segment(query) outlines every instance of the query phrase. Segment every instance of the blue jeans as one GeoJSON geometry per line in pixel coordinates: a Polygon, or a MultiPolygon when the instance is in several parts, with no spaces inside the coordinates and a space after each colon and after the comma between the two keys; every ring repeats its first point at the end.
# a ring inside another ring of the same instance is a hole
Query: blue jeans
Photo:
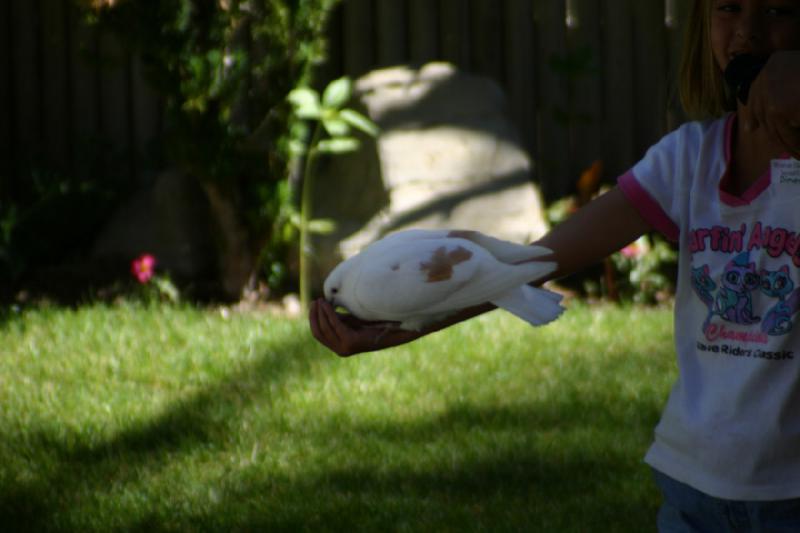
{"type": "Polygon", "coordinates": [[[663,495],[664,501],[658,515],[658,532],[663,533],[726,533],[731,532],[800,533],[800,499],[772,501],[742,501],[726,500],[712,497],[659,472],[654,470],[655,480],[663,495]]]}

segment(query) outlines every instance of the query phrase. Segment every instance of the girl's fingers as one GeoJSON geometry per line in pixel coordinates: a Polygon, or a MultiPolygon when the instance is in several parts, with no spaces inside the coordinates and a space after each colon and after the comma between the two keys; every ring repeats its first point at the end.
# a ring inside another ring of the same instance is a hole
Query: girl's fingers
{"type": "Polygon", "coordinates": [[[314,304],[316,311],[316,321],[318,325],[318,329],[320,336],[318,340],[333,350],[339,344],[340,340],[337,334],[336,329],[332,323],[330,315],[326,312],[326,308],[330,307],[328,303],[322,300],[317,300],[314,304]]]}
{"type": "Polygon", "coordinates": [[[321,312],[321,322],[326,335],[330,342],[325,344],[340,356],[346,356],[353,355],[355,351],[356,340],[354,331],[345,324],[340,318],[333,307],[327,301],[321,301],[319,305],[321,312]]]}
{"type": "Polygon", "coordinates": [[[308,316],[310,329],[313,337],[319,341],[321,338],[321,333],[317,314],[318,314],[318,301],[312,301],[310,307],[308,316]]]}
{"type": "Polygon", "coordinates": [[[318,341],[324,344],[327,344],[327,336],[324,330],[323,322],[323,318],[321,317],[321,313],[319,301],[313,301],[309,313],[309,322],[312,334],[318,341]]]}
{"type": "Polygon", "coordinates": [[[332,306],[327,302],[322,302],[321,304],[322,312],[328,326],[336,337],[341,340],[342,337],[346,336],[348,330],[332,306]]]}

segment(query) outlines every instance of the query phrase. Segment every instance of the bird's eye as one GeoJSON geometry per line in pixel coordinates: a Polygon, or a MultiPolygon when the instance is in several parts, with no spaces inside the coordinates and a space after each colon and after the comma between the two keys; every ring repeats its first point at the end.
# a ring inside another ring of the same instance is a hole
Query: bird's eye
{"type": "Polygon", "coordinates": [[[336,288],[334,288],[331,290],[332,294],[336,294],[338,293],[338,289],[336,288]]]}

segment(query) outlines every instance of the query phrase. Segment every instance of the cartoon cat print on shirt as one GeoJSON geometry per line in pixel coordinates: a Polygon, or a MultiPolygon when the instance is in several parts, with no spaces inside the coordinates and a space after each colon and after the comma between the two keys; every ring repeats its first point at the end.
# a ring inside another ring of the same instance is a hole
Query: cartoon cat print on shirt
{"type": "Polygon", "coordinates": [[[774,271],[762,269],[757,273],[747,254],[741,254],[727,264],[719,284],[713,280],[708,265],[692,268],[692,286],[695,293],[708,309],[708,314],[702,328],[705,333],[715,315],[726,321],[746,325],[754,324],[761,320],[760,328],[763,333],[772,336],[786,335],[793,329],[793,316],[800,311],[800,292],[791,277],[790,267],[786,265],[774,271]],[[765,296],[773,299],[773,303],[762,306],[762,310],[766,309],[763,320],[754,315],[752,293],[758,289],[765,296]]]}
{"type": "Polygon", "coordinates": [[[760,317],[754,316],[751,293],[760,287],[760,278],[754,263],[749,262],[749,252],[742,252],[726,265],[721,282],[722,286],[716,295],[714,303],[713,312],[729,322],[748,325],[759,322],[760,317]]]}
{"type": "Polygon", "coordinates": [[[704,265],[697,268],[692,268],[692,282],[694,290],[703,302],[711,309],[714,299],[713,291],[717,289],[717,284],[711,279],[708,265],[704,265]]]}
{"type": "Polygon", "coordinates": [[[766,313],[761,325],[762,331],[770,335],[784,335],[792,329],[792,317],[800,308],[800,289],[793,291],[795,285],[789,274],[789,267],[785,265],[776,271],[761,270],[760,274],[761,280],[761,291],[770,298],[775,298],[779,301],[766,313]]]}
{"type": "Polygon", "coordinates": [[[710,275],[709,265],[704,265],[697,268],[692,268],[692,286],[696,294],[706,306],[709,311],[708,315],[703,325],[703,330],[705,332],[714,314],[713,310],[714,296],[714,292],[717,288],[717,284],[713,280],[710,275]]]}

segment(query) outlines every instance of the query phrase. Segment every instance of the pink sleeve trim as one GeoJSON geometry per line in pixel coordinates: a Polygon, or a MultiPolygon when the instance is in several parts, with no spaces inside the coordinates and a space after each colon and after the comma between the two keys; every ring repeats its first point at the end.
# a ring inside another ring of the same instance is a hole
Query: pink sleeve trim
{"type": "Polygon", "coordinates": [[[678,242],[680,233],[678,227],[661,207],[645,189],[641,185],[636,178],[632,171],[629,171],[619,178],[618,185],[625,196],[639,212],[645,221],[671,241],[678,242]]]}

